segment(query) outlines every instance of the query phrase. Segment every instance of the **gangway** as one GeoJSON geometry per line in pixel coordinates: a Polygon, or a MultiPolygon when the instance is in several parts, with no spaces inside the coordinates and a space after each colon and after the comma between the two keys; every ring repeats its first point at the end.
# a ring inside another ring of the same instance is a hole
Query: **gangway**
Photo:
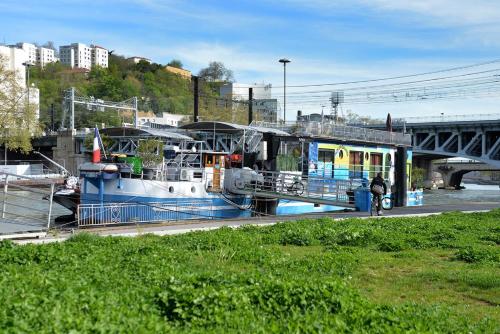
{"type": "Polygon", "coordinates": [[[236,180],[236,186],[242,193],[256,197],[299,201],[317,204],[330,205],[355,208],[355,204],[354,195],[355,189],[359,188],[362,184],[361,180],[328,178],[326,177],[302,175],[302,172],[255,171],[260,177],[256,180],[246,180],[243,178],[236,180]]]}

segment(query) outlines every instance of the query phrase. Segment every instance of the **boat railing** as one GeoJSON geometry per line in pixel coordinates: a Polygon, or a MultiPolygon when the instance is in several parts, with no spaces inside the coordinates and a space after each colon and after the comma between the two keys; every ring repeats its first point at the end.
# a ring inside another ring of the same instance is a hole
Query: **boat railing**
{"type": "Polygon", "coordinates": [[[338,179],[316,176],[303,175],[301,172],[259,171],[255,171],[261,176],[260,180],[254,180],[250,182],[242,182],[238,187],[247,193],[262,197],[285,198],[294,200],[323,203],[342,203],[354,205],[354,190],[364,185],[362,179],[338,179]]]}
{"type": "Polygon", "coordinates": [[[172,201],[164,202],[137,202],[115,203],[93,204],[79,204],[77,211],[77,221],[79,227],[87,227],[105,225],[112,225],[137,223],[164,222],[181,220],[202,219],[214,219],[213,201],[208,199],[192,199],[180,198],[172,201]]]}

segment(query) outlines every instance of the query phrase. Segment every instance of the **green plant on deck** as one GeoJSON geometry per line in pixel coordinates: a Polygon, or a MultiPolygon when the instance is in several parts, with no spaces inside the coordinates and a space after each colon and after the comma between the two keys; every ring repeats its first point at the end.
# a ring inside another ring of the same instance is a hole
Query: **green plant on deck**
{"type": "Polygon", "coordinates": [[[412,167],[411,174],[412,185],[413,184],[414,184],[416,188],[420,189],[423,188],[424,184],[425,170],[424,168],[414,167],[412,167]]]}
{"type": "Polygon", "coordinates": [[[280,154],[282,155],[277,155],[277,166],[278,170],[283,171],[296,171],[298,170],[299,162],[298,158],[296,157],[292,154],[280,154]]]}
{"type": "Polygon", "coordinates": [[[143,163],[143,166],[151,168],[155,167],[162,163],[163,159],[163,150],[164,144],[161,140],[151,139],[147,139],[145,140],[140,140],[137,149],[137,156],[141,158],[143,163]]]}
{"type": "MultiPolygon", "coordinates": [[[[101,150],[102,150],[108,154],[109,154],[109,148],[113,145],[113,141],[110,137],[105,134],[100,134],[101,138],[102,144],[101,150]]],[[[92,152],[93,148],[94,134],[93,130],[90,134],[89,132],[85,137],[84,142],[84,147],[88,152],[92,152]]]]}

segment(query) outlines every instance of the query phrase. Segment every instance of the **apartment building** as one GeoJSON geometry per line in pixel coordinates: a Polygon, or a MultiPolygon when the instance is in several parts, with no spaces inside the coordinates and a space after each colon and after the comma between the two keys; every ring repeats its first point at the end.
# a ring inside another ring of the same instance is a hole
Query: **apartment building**
{"type": "Polygon", "coordinates": [[[34,44],[21,42],[11,47],[16,47],[21,49],[25,51],[27,59],[25,60],[29,63],[35,65],[37,62],[37,48],[34,44]]]}
{"type": "Polygon", "coordinates": [[[72,44],[59,47],[60,62],[73,68],[82,68],[90,70],[92,66],[92,49],[88,46],[82,43],[72,43],[72,44]]]}
{"type": "Polygon", "coordinates": [[[47,64],[56,62],[58,60],[55,56],[55,51],[51,49],[42,47],[38,47],[40,48],[37,48],[37,65],[41,66],[42,68],[46,66],[47,64]]]}
{"type": "Polygon", "coordinates": [[[253,84],[231,83],[227,83],[220,87],[220,96],[224,99],[219,102],[225,105],[232,105],[233,109],[242,105],[236,102],[239,101],[248,101],[249,95],[249,88],[252,88],[254,104],[253,102],[254,119],[270,122],[276,122],[277,118],[277,110],[278,106],[277,99],[272,98],[272,88],[271,84],[253,84]]]}
{"type": "MultiPolygon", "coordinates": [[[[26,80],[26,68],[25,64],[30,62],[28,53],[22,48],[19,47],[15,46],[0,46],[0,60],[3,66],[6,70],[15,72],[16,76],[17,86],[21,88],[23,92],[21,94],[18,98],[29,97],[29,103],[36,106],[35,112],[38,120],[39,114],[39,90],[31,84],[29,88],[27,87],[26,80]]],[[[4,82],[0,82],[0,90],[5,94],[11,94],[12,92],[8,86],[6,86],[4,82]]]]}
{"type": "Polygon", "coordinates": [[[91,45],[91,62],[92,66],[99,66],[105,68],[109,67],[108,66],[108,50],[104,48],[97,45],[91,45]]]}
{"type": "Polygon", "coordinates": [[[0,57],[6,70],[15,72],[18,80],[18,85],[23,88],[26,88],[26,69],[24,64],[27,62],[28,58],[27,54],[25,50],[16,46],[0,46],[0,57]]]}

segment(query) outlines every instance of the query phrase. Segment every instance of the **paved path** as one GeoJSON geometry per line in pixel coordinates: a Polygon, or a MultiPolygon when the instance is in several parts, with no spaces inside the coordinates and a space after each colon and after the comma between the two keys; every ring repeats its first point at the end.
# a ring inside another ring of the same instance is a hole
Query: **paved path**
{"type": "MultiPolygon", "coordinates": [[[[70,237],[73,233],[84,231],[104,236],[135,236],[150,233],[158,235],[170,235],[184,233],[192,231],[209,230],[219,228],[224,226],[237,227],[244,225],[260,225],[258,226],[271,225],[280,222],[311,218],[330,217],[336,219],[341,219],[357,217],[362,218],[368,218],[370,214],[363,212],[354,212],[349,212],[322,213],[287,216],[274,216],[219,220],[197,220],[173,222],[161,224],[146,224],[82,229],[78,230],[65,230],[61,231],[55,236],[48,236],[40,238],[26,238],[15,241],[19,243],[43,243],[63,241],[70,237]]],[[[456,204],[414,207],[395,208],[390,211],[385,211],[385,217],[408,216],[424,216],[454,211],[471,212],[488,211],[496,208],[500,208],[500,203],[493,202],[487,203],[470,202],[463,205],[456,204]]]]}

